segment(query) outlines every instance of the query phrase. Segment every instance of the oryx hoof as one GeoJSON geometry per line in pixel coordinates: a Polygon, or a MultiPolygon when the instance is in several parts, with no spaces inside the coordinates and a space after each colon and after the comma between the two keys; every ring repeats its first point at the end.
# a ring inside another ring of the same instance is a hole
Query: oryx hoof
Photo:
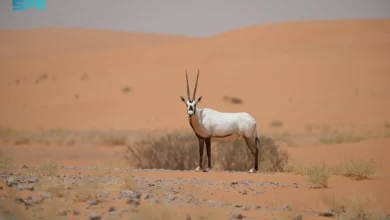
{"type": "Polygon", "coordinates": [[[203,172],[207,172],[211,171],[211,168],[207,168],[203,170],[203,172]]]}
{"type": "Polygon", "coordinates": [[[202,169],[198,166],[195,170],[196,172],[200,172],[201,170],[202,169]]]}
{"type": "Polygon", "coordinates": [[[256,173],[256,170],[253,168],[249,170],[249,173],[256,173]]]}

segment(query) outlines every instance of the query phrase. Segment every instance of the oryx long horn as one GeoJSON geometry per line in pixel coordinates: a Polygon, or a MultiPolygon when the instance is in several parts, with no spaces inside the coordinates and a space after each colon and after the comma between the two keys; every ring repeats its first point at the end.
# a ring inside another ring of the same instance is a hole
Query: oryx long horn
{"type": "Polygon", "coordinates": [[[195,100],[197,87],[199,74],[199,68],[198,71],[195,85],[194,90],[193,96],[193,100],[195,100]]]}
{"type": "Polygon", "coordinates": [[[187,93],[187,97],[189,101],[190,99],[190,93],[188,79],[188,75],[186,70],[185,69],[186,75],[186,79],[187,93]]]}

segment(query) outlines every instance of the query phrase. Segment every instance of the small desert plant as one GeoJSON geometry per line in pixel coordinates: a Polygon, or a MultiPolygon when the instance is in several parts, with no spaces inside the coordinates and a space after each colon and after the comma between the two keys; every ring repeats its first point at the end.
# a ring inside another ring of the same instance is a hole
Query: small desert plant
{"type": "Polygon", "coordinates": [[[274,140],[277,141],[287,141],[290,135],[290,133],[286,131],[279,133],[275,133],[273,136],[274,140]]]}
{"type": "Polygon", "coordinates": [[[343,165],[341,169],[341,173],[345,176],[353,178],[358,180],[367,179],[371,177],[371,176],[375,174],[375,168],[374,164],[372,160],[368,161],[360,159],[355,159],[343,164],[343,165]]]}
{"type": "Polygon", "coordinates": [[[134,137],[135,132],[129,131],[114,130],[102,131],[97,130],[85,131],[74,131],[62,129],[51,129],[43,131],[21,131],[13,129],[8,129],[0,128],[0,140],[7,142],[12,142],[15,144],[29,144],[33,143],[46,144],[52,144],[65,145],[69,146],[77,144],[89,144],[109,146],[113,146],[124,145],[132,134],[134,137]]]}
{"type": "Polygon", "coordinates": [[[160,136],[156,136],[150,135],[144,140],[134,143],[127,147],[127,153],[125,157],[130,163],[131,166],[139,168],[148,169],[156,168],[178,170],[187,170],[193,168],[197,160],[198,148],[198,142],[196,137],[190,133],[183,133],[173,132],[160,136]]]}
{"type": "Polygon", "coordinates": [[[225,101],[227,101],[233,104],[241,104],[243,103],[242,99],[238,98],[239,97],[224,96],[223,99],[225,101]]]}
{"type": "Polygon", "coordinates": [[[87,73],[83,73],[81,77],[79,78],[82,80],[87,80],[89,78],[87,73]]]}
{"type": "Polygon", "coordinates": [[[127,86],[123,88],[122,87],[122,92],[125,93],[127,93],[131,91],[133,89],[131,87],[127,86]]]}
{"type": "Polygon", "coordinates": [[[332,174],[331,170],[324,164],[326,163],[322,163],[321,165],[314,164],[310,164],[306,167],[304,169],[305,174],[307,177],[307,181],[315,188],[328,188],[328,180],[329,178],[332,174]]]}
{"type": "Polygon", "coordinates": [[[52,160],[48,161],[47,161],[40,165],[37,171],[38,171],[39,174],[45,176],[54,176],[58,174],[60,167],[55,161],[50,161],[52,160]]]}
{"type": "Polygon", "coordinates": [[[338,197],[334,194],[330,195],[323,196],[323,201],[325,205],[329,206],[331,210],[337,213],[338,217],[337,219],[344,220],[372,219],[382,219],[383,216],[382,212],[378,207],[376,202],[373,196],[369,195],[365,195],[344,197],[338,197]]]}
{"type": "Polygon", "coordinates": [[[11,164],[12,164],[12,157],[6,154],[4,151],[0,150],[0,168],[3,167],[5,167],[11,164]]]}
{"type": "Polygon", "coordinates": [[[384,216],[379,208],[378,209],[377,203],[375,199],[372,195],[361,195],[359,196],[355,196],[344,199],[344,201],[346,212],[341,215],[340,219],[352,220],[359,219],[383,219],[382,217],[384,216]]]}
{"type": "Polygon", "coordinates": [[[332,135],[327,137],[323,137],[319,138],[319,142],[325,144],[336,144],[347,143],[360,142],[366,139],[364,138],[366,137],[362,136],[356,135],[352,133],[347,133],[345,134],[341,133],[341,134],[332,135]]]}
{"type": "Polygon", "coordinates": [[[282,127],[284,123],[282,123],[284,122],[279,120],[275,120],[271,122],[270,121],[269,127],[282,127]]]}
{"type": "Polygon", "coordinates": [[[322,133],[326,133],[324,134],[330,133],[331,129],[331,126],[328,124],[323,124],[321,127],[321,129],[322,133]]]}
{"type": "Polygon", "coordinates": [[[120,146],[120,145],[124,146],[126,143],[128,134],[125,132],[120,132],[111,131],[103,133],[100,137],[100,141],[103,145],[112,146],[120,146]]]}
{"type": "Polygon", "coordinates": [[[312,131],[313,133],[314,126],[312,124],[308,124],[304,126],[304,128],[306,131],[311,133],[312,131]]]}

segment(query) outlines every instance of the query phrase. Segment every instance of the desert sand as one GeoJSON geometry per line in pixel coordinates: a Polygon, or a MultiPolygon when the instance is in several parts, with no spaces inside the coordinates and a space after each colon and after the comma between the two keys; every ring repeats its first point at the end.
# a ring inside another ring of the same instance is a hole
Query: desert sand
{"type": "MultiPolygon", "coordinates": [[[[40,197],[50,183],[77,179],[75,186],[84,186],[79,181],[86,177],[107,178],[102,182],[115,182],[100,187],[107,194],[99,195],[99,205],[89,205],[84,201],[74,201],[65,195],[39,201],[24,212],[58,216],[61,203],[69,218],[86,219],[92,212],[112,219],[135,215],[150,219],[185,219],[187,213],[194,219],[227,219],[240,213],[248,219],[292,219],[300,214],[305,219],[327,219],[318,213],[343,205],[348,216],[373,209],[382,216],[390,213],[390,163],[388,159],[390,152],[390,20],[337,20],[333,21],[313,21],[270,24],[246,27],[204,38],[72,28],[0,30],[0,121],[3,161],[0,194],[8,209],[24,206],[14,204],[15,197],[22,197],[26,202],[29,195],[40,197]],[[289,154],[289,168],[281,172],[261,172],[254,174],[224,170],[213,170],[209,173],[195,172],[196,164],[188,171],[129,169],[128,160],[122,158],[129,142],[145,138],[144,134],[160,131],[190,131],[185,106],[179,99],[186,96],[185,73],[187,69],[191,91],[199,68],[200,72],[197,96],[204,96],[198,107],[206,107],[227,112],[248,112],[257,120],[260,134],[270,137],[289,154]],[[376,171],[371,177],[359,180],[338,173],[330,176],[327,187],[313,187],[299,169],[299,165],[323,162],[331,168],[355,159],[372,160],[376,171]],[[31,137],[51,129],[63,129],[68,132],[118,131],[129,132],[126,141],[114,145],[64,140],[37,140],[31,137]],[[17,183],[7,187],[6,180],[14,175],[21,181],[28,179],[27,174],[41,178],[38,183],[19,183],[19,185],[33,185],[37,188],[32,191],[18,189],[17,183]],[[118,191],[127,189],[141,192],[140,205],[133,209],[131,198],[118,199],[118,191]],[[58,166],[55,174],[42,174],[32,168],[50,160],[58,166]],[[111,188],[117,183],[130,177],[134,185],[111,188]],[[235,104],[226,100],[225,95],[243,100],[241,104],[235,104]],[[117,210],[111,216],[109,209],[112,205],[117,210]],[[358,199],[371,198],[358,204],[358,199]],[[343,202],[328,202],[333,198],[343,202]],[[161,214],[151,215],[152,210],[161,214]],[[44,207],[44,212],[35,210],[44,207]]],[[[65,190],[72,195],[73,186],[65,190]]]]}

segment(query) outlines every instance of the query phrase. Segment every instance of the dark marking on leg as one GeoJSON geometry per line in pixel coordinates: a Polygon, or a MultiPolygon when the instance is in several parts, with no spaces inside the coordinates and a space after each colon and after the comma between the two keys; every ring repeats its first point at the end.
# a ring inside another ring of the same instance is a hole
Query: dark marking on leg
{"type": "Polygon", "coordinates": [[[211,163],[211,138],[206,138],[205,140],[207,153],[208,161],[208,169],[211,169],[212,168],[211,163]]]}
{"type": "Polygon", "coordinates": [[[204,139],[200,137],[198,137],[199,147],[199,165],[198,165],[202,170],[203,168],[203,162],[204,146],[204,139]]]}
{"type": "Polygon", "coordinates": [[[257,137],[256,136],[255,143],[255,170],[257,171],[259,170],[258,163],[258,157],[260,145],[260,139],[257,137]]]}

